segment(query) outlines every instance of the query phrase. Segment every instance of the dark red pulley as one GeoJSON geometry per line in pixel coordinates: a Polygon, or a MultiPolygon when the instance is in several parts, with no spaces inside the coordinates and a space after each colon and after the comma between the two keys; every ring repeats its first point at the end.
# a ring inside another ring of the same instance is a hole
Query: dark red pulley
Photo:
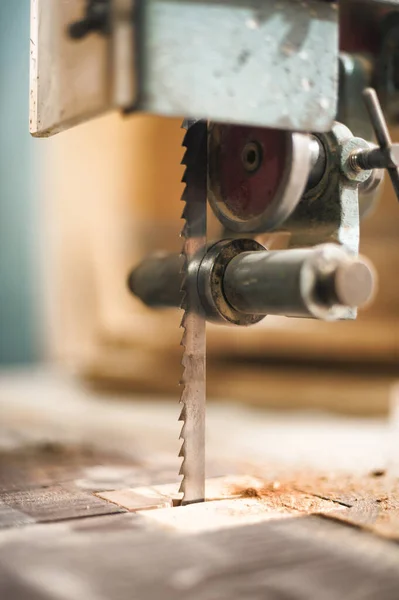
{"type": "Polygon", "coordinates": [[[208,195],[210,203],[216,215],[224,226],[233,231],[251,233],[257,233],[271,230],[283,222],[292,212],[303,194],[309,174],[311,155],[308,135],[272,129],[230,125],[209,124],[209,186],[208,195]]]}

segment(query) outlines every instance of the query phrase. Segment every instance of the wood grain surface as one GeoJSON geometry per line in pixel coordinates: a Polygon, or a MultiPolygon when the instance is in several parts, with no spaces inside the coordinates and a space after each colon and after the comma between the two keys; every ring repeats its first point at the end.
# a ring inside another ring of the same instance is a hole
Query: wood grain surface
{"type": "Polygon", "coordinates": [[[29,528],[0,539],[0,595],[15,600],[61,598],[71,600],[78,598],[127,600],[163,598],[172,600],[190,598],[195,600],[252,598],[326,600],[338,598],[371,600],[376,598],[396,600],[399,583],[399,551],[396,546],[370,537],[359,531],[314,517],[288,519],[194,535],[174,534],[166,531],[137,527],[126,514],[124,521],[119,521],[114,531],[110,526],[105,532],[100,524],[97,532],[92,518],[89,531],[55,524],[29,528]]]}
{"type": "MultiPolygon", "coordinates": [[[[325,434],[314,444],[315,429],[306,429],[304,417],[298,418],[295,425],[305,440],[300,448],[290,435],[290,448],[281,432],[272,444],[274,460],[266,459],[264,435],[258,438],[258,456],[239,442],[258,437],[271,414],[240,412],[226,406],[220,414],[220,426],[231,428],[231,436],[219,438],[219,446],[209,443],[208,473],[223,476],[211,481],[207,489],[208,502],[185,507],[156,508],[171,504],[178,479],[167,439],[172,412],[161,405],[108,403],[96,395],[80,394],[74,385],[66,395],[65,380],[54,378],[50,393],[38,385],[40,378],[26,375],[27,398],[21,398],[21,389],[4,378],[0,400],[0,598],[15,600],[77,600],[142,600],[191,598],[195,600],[257,598],[312,600],[353,599],[396,599],[399,582],[399,480],[396,472],[375,466],[365,473],[338,470],[332,467],[338,444],[343,445],[342,428],[329,448],[325,434]],[[324,456],[324,468],[305,467],[305,445],[324,456]],[[287,453],[303,456],[297,467],[286,461],[287,453]],[[238,468],[245,477],[232,473],[238,468]],[[154,496],[163,500],[154,504],[154,496]]],[[[346,432],[352,443],[344,453],[348,458],[361,427],[367,432],[365,453],[373,457],[372,427],[367,429],[361,419],[346,422],[346,432]]],[[[334,429],[332,418],[325,417],[327,427],[334,429]]]]}

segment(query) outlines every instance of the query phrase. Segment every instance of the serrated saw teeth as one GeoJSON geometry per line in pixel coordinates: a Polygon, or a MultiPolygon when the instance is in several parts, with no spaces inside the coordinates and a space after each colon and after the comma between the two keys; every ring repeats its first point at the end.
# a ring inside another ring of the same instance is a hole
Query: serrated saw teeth
{"type": "Polygon", "coordinates": [[[185,408],[184,404],[181,410],[181,414],[180,412],[179,419],[177,420],[184,422],[186,417],[185,408]]]}
{"type": "Polygon", "coordinates": [[[181,293],[181,307],[184,311],[181,323],[183,331],[181,343],[184,349],[182,360],[183,372],[181,380],[182,387],[181,400],[182,408],[179,419],[183,423],[180,435],[182,445],[178,456],[183,459],[179,474],[183,476],[179,491],[183,493],[182,503],[198,502],[204,500],[205,468],[205,318],[195,309],[198,305],[197,298],[196,279],[188,276],[188,270],[192,260],[205,251],[206,239],[207,141],[207,126],[205,122],[185,121],[182,126],[187,130],[182,143],[186,148],[182,161],[186,168],[181,181],[186,184],[181,198],[185,204],[182,211],[182,218],[184,222],[180,236],[184,240],[182,252],[184,257],[181,293]]]}

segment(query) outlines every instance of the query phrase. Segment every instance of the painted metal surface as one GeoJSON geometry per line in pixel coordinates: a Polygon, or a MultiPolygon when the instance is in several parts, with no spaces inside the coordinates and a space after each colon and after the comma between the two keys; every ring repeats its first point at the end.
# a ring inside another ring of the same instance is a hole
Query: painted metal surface
{"type": "MultiPolygon", "coordinates": [[[[339,123],[334,123],[332,130],[326,134],[319,135],[326,151],[327,161],[327,166],[324,176],[316,186],[305,194],[294,212],[284,225],[285,229],[291,232],[290,247],[310,246],[326,242],[334,242],[342,245],[354,256],[358,255],[360,230],[359,223],[359,207],[358,188],[361,178],[357,175],[351,180],[342,169],[342,153],[345,146],[353,140],[352,132],[344,125],[339,123]]],[[[342,318],[349,319],[356,319],[357,310],[350,308],[342,318]]]]}
{"type": "Polygon", "coordinates": [[[282,0],[275,2],[260,0],[212,2],[208,0],[148,0],[144,3],[142,52],[143,58],[141,109],[158,114],[195,116],[217,121],[299,130],[324,131],[330,129],[336,112],[338,68],[338,15],[335,4],[312,0],[300,3],[295,0],[282,0]]]}
{"type": "Polygon", "coordinates": [[[311,147],[308,135],[282,131],[277,129],[218,124],[211,124],[209,138],[208,195],[209,202],[218,219],[229,230],[241,233],[261,233],[272,230],[285,221],[295,208],[303,195],[308,180],[311,161],[311,147]],[[251,147],[258,148],[259,157],[257,169],[250,171],[244,159],[247,147],[255,157],[255,152],[251,147]]]}
{"type": "Polygon", "coordinates": [[[111,107],[109,64],[110,50],[108,39],[100,35],[92,34],[79,41],[71,40],[67,34],[67,26],[83,16],[85,7],[85,0],[73,0],[58,2],[51,0],[31,0],[30,63],[30,134],[39,137],[46,137],[67,129],[102,113],[111,107]]]}
{"type": "Polygon", "coordinates": [[[126,0],[113,0],[113,34],[107,38],[93,32],[81,41],[70,40],[65,33],[68,25],[83,14],[85,5],[83,0],[55,3],[50,0],[32,0],[31,67],[31,133],[38,136],[51,135],[107,110],[123,106],[161,115],[195,117],[218,121],[298,130],[325,131],[330,129],[336,113],[338,85],[338,14],[336,4],[315,0],[304,2],[293,0],[268,1],[260,0],[226,0],[218,2],[207,0],[143,0],[136,8],[134,22],[126,0]]]}

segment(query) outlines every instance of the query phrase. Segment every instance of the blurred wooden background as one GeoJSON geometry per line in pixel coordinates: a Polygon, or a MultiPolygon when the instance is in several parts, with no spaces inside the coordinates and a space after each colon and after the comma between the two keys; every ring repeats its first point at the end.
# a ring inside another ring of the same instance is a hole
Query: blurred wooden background
{"type": "MultiPolygon", "coordinates": [[[[87,380],[98,385],[129,388],[133,391],[178,394],[180,345],[179,310],[151,312],[129,295],[125,286],[128,270],[148,252],[164,248],[177,251],[180,247],[181,182],[182,132],[179,121],[145,116],[135,116],[124,119],[117,115],[109,115],[46,141],[46,158],[42,176],[45,183],[46,247],[45,266],[47,277],[48,354],[87,380]]],[[[399,285],[397,277],[399,242],[399,209],[388,181],[376,211],[361,224],[361,251],[373,261],[379,274],[379,292],[373,306],[360,313],[357,321],[331,324],[303,320],[269,317],[257,326],[247,329],[208,326],[208,395],[277,407],[317,407],[356,413],[378,413],[387,411],[391,384],[398,372],[399,326],[399,285]]]]}

